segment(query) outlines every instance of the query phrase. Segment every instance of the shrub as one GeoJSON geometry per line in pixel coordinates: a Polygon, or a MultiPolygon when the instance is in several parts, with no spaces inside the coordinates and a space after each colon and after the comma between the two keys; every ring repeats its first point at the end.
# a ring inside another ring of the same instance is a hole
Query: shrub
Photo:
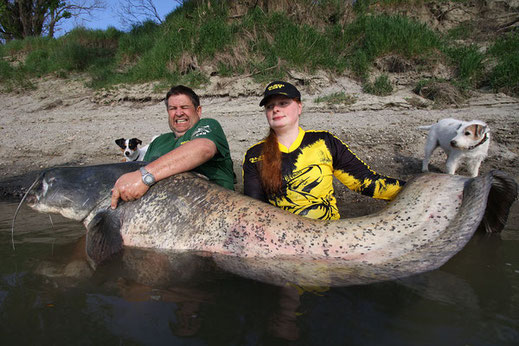
{"type": "Polygon", "coordinates": [[[25,60],[24,67],[24,71],[32,75],[40,76],[45,74],[49,72],[51,63],[49,59],[49,54],[48,50],[42,49],[37,49],[30,52],[27,56],[25,60]]]}
{"type": "Polygon", "coordinates": [[[346,47],[346,57],[351,57],[347,63],[357,76],[365,78],[367,76],[369,67],[377,57],[391,53],[397,53],[407,58],[411,58],[422,57],[424,61],[430,55],[436,52],[442,45],[440,37],[425,25],[414,21],[406,17],[401,16],[397,16],[377,15],[379,16],[361,16],[354,22],[345,29],[341,39],[340,44],[346,47]]]}
{"type": "Polygon", "coordinates": [[[26,54],[33,50],[42,49],[49,49],[56,40],[44,37],[28,37],[22,40],[13,40],[6,43],[3,48],[5,55],[15,55],[19,53],[26,54]]]}
{"type": "Polygon", "coordinates": [[[5,81],[10,79],[14,73],[14,70],[8,62],[3,60],[4,59],[0,59],[0,81],[4,82],[5,81]]]}
{"type": "Polygon", "coordinates": [[[121,36],[119,40],[118,49],[116,54],[117,56],[117,61],[122,62],[129,62],[134,61],[152,48],[156,43],[158,36],[161,32],[160,26],[152,21],[146,21],[141,24],[133,26],[129,33],[121,36]]]}
{"type": "Polygon", "coordinates": [[[376,78],[374,82],[366,82],[363,87],[363,91],[367,93],[376,95],[381,96],[386,96],[391,94],[393,90],[391,83],[387,75],[383,74],[376,78]]]}
{"type": "Polygon", "coordinates": [[[87,29],[83,27],[77,27],[62,37],[57,40],[66,43],[73,42],[84,47],[97,49],[101,51],[109,51],[114,54],[118,46],[119,39],[123,34],[122,32],[112,27],[105,30],[97,30],[87,29]]]}
{"type": "Polygon", "coordinates": [[[496,61],[496,65],[492,70],[489,77],[490,83],[494,90],[500,90],[509,92],[515,95],[519,95],[519,33],[512,33],[496,41],[494,45],[488,51],[489,56],[496,61]]]}
{"type": "Polygon", "coordinates": [[[465,46],[449,48],[445,50],[451,59],[451,64],[457,67],[457,77],[461,88],[466,89],[472,87],[476,87],[480,82],[482,77],[483,69],[484,54],[481,53],[476,46],[473,45],[469,46],[465,46]]]}
{"type": "Polygon", "coordinates": [[[4,91],[10,92],[16,89],[34,89],[35,87],[20,69],[16,69],[11,66],[6,60],[0,59],[0,85],[4,91]]]}

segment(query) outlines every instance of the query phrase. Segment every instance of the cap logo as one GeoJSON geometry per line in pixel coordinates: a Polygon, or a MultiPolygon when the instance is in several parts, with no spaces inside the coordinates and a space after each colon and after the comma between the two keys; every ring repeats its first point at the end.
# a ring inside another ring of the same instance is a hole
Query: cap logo
{"type": "Polygon", "coordinates": [[[273,85],[272,85],[268,87],[268,91],[271,91],[277,89],[283,88],[286,85],[282,84],[275,84],[273,85]]]}

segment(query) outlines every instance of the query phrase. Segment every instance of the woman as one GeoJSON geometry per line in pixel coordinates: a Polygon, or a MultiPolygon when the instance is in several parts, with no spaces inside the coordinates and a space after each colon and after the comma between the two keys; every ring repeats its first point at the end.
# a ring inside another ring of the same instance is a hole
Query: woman
{"type": "Polygon", "coordinates": [[[244,194],[265,201],[285,210],[310,218],[327,220],[340,218],[332,184],[334,175],[351,190],[376,198],[390,200],[396,196],[405,182],[378,174],[372,170],[363,162],[339,139],[327,131],[305,131],[299,127],[299,120],[302,110],[301,96],[296,87],[287,82],[275,81],[266,87],[260,106],[265,106],[265,114],[270,127],[270,133],[264,140],[249,148],[245,156],[243,164],[244,194]]]}

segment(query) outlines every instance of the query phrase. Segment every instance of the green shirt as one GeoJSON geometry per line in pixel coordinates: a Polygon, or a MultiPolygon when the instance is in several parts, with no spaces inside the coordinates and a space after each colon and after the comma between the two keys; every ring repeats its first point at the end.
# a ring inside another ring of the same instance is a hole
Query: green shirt
{"type": "Polygon", "coordinates": [[[163,134],[156,138],[149,146],[143,161],[153,161],[190,140],[198,138],[206,138],[212,141],[216,145],[217,153],[208,161],[197,167],[192,171],[202,174],[215,183],[229,189],[234,190],[234,172],[228,144],[226,137],[221,126],[216,120],[208,118],[203,118],[184,134],[182,137],[176,138],[173,132],[163,134]]]}

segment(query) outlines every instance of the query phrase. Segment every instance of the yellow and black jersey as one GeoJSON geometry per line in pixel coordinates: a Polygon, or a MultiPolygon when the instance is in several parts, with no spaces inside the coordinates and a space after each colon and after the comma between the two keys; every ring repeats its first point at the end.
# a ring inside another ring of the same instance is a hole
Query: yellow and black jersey
{"type": "Polygon", "coordinates": [[[264,141],[260,142],[248,149],[245,155],[243,167],[244,194],[268,202],[284,210],[310,218],[327,220],[340,218],[333,189],[333,176],[337,177],[342,183],[352,190],[374,198],[392,200],[406,182],[378,174],[372,170],[362,161],[339,139],[327,131],[305,131],[300,128],[298,137],[289,149],[279,143],[282,156],[282,173],[283,181],[280,193],[273,195],[267,195],[262,188],[259,170],[261,159],[261,154],[264,141]]]}

